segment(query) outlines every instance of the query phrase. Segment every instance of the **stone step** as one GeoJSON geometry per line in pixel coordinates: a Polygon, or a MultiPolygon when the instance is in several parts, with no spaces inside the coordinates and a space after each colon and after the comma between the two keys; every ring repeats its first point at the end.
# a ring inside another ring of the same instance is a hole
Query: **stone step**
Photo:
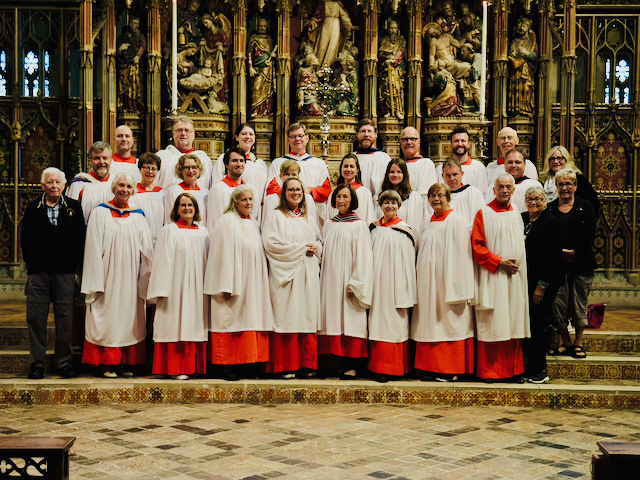
{"type": "Polygon", "coordinates": [[[605,354],[607,353],[593,354],[588,352],[586,359],[575,359],[569,356],[547,356],[547,369],[548,373],[551,378],[556,378],[580,380],[640,380],[640,356],[635,356],[631,354],[605,354]]]}
{"type": "Polygon", "coordinates": [[[234,382],[205,379],[193,379],[185,381],[166,380],[157,378],[109,379],[86,377],[69,380],[48,376],[42,380],[28,380],[24,378],[0,378],[0,404],[42,405],[63,404],[219,403],[278,404],[379,404],[412,405],[421,404],[458,406],[477,405],[571,409],[581,408],[614,409],[640,409],[640,383],[604,385],[594,384],[575,384],[557,381],[542,385],[528,384],[490,384],[475,382],[438,383],[406,380],[382,384],[366,380],[344,382],[336,379],[294,380],[249,380],[234,382]]]}
{"type": "MultiPolygon", "coordinates": [[[[0,353],[4,350],[29,349],[29,337],[27,325],[21,326],[4,326],[0,325],[0,353]]],[[[46,343],[48,347],[53,347],[55,344],[55,327],[51,326],[47,326],[47,338],[46,343]]]]}
{"type": "Polygon", "coordinates": [[[588,329],[584,331],[583,342],[585,349],[589,352],[633,353],[635,352],[640,353],[640,332],[622,332],[610,331],[590,330],[588,329]]]}
{"type": "MultiPolygon", "coordinates": [[[[0,374],[17,374],[26,376],[29,371],[30,365],[30,354],[28,350],[10,350],[0,350],[0,374]]],[[[47,349],[45,360],[45,372],[50,372],[54,370],[54,349],[47,349]]],[[[72,348],[72,353],[74,357],[74,362],[79,364],[81,360],[81,354],[80,349],[72,348]]]]}

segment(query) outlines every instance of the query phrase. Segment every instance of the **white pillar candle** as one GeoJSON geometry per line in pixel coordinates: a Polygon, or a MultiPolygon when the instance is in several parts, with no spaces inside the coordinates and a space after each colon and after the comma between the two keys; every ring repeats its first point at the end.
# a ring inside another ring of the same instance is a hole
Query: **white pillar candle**
{"type": "Polygon", "coordinates": [[[177,52],[178,38],[177,31],[178,33],[177,16],[177,0],[173,0],[172,41],[172,111],[172,115],[176,115],[178,107],[177,84],[177,52]]]}
{"type": "Polygon", "coordinates": [[[480,115],[483,120],[486,112],[486,99],[485,101],[486,84],[487,51],[487,34],[488,12],[488,4],[487,0],[483,0],[483,13],[482,36],[482,63],[481,78],[480,99],[480,103],[479,107],[480,115]]]}

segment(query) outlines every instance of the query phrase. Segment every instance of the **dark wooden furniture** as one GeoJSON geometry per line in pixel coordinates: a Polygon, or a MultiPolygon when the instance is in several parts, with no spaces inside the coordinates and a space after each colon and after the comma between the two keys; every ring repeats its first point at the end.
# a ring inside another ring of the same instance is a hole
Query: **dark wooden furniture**
{"type": "Polygon", "coordinates": [[[596,442],[603,455],[592,455],[592,480],[627,480],[640,478],[640,443],[602,442],[596,442]]]}
{"type": "Polygon", "coordinates": [[[10,436],[0,438],[0,479],[8,479],[36,477],[57,480],[69,480],[69,450],[75,441],[76,437],[30,437],[10,436]]]}

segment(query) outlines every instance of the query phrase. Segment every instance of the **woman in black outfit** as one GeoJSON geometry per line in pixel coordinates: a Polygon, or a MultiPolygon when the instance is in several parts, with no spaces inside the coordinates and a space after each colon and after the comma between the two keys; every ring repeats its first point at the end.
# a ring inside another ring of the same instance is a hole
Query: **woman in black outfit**
{"type": "Polygon", "coordinates": [[[535,186],[528,189],[525,194],[525,204],[528,211],[522,214],[525,230],[527,262],[527,271],[529,295],[529,308],[531,332],[531,338],[525,340],[524,351],[527,362],[527,369],[523,378],[532,383],[546,383],[549,379],[546,370],[546,355],[544,329],[549,323],[547,319],[560,284],[563,280],[560,227],[557,219],[546,210],[547,204],[545,190],[540,186],[535,186]]]}
{"type": "Polygon", "coordinates": [[[577,182],[575,172],[569,169],[562,169],[554,174],[559,198],[549,204],[549,211],[559,220],[562,242],[562,262],[566,279],[565,284],[560,287],[552,308],[555,325],[563,343],[549,353],[556,355],[568,355],[580,359],[587,357],[582,345],[582,335],[587,322],[587,309],[588,297],[593,280],[596,263],[593,247],[595,236],[595,216],[592,204],[576,195],[577,182]],[[575,338],[572,342],[567,327],[570,320],[575,329],[575,338]]]}

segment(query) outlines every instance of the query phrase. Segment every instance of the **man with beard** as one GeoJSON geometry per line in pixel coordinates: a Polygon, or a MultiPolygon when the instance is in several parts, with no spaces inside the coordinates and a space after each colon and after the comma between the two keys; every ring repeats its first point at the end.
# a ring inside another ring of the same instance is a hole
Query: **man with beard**
{"type": "Polygon", "coordinates": [[[377,128],[371,119],[367,118],[363,118],[357,125],[356,138],[358,143],[358,147],[354,153],[358,159],[362,184],[371,191],[373,195],[379,194],[384,177],[386,167],[391,159],[388,154],[376,148],[377,128]]]}
{"type": "MultiPolygon", "coordinates": [[[[484,195],[488,188],[486,167],[479,161],[470,158],[468,154],[470,147],[469,134],[465,127],[460,126],[455,128],[452,132],[450,138],[453,159],[457,161],[461,166],[464,175],[465,183],[476,186],[484,195]]],[[[439,165],[436,170],[436,175],[438,179],[443,178],[443,165],[439,165]]]]}
{"type": "Polygon", "coordinates": [[[112,155],[112,162],[110,172],[114,177],[125,174],[131,175],[137,183],[141,183],[141,174],[137,164],[139,160],[132,155],[131,151],[134,143],[134,139],[132,131],[127,125],[120,125],[115,129],[113,141],[114,151],[112,155]]]}

